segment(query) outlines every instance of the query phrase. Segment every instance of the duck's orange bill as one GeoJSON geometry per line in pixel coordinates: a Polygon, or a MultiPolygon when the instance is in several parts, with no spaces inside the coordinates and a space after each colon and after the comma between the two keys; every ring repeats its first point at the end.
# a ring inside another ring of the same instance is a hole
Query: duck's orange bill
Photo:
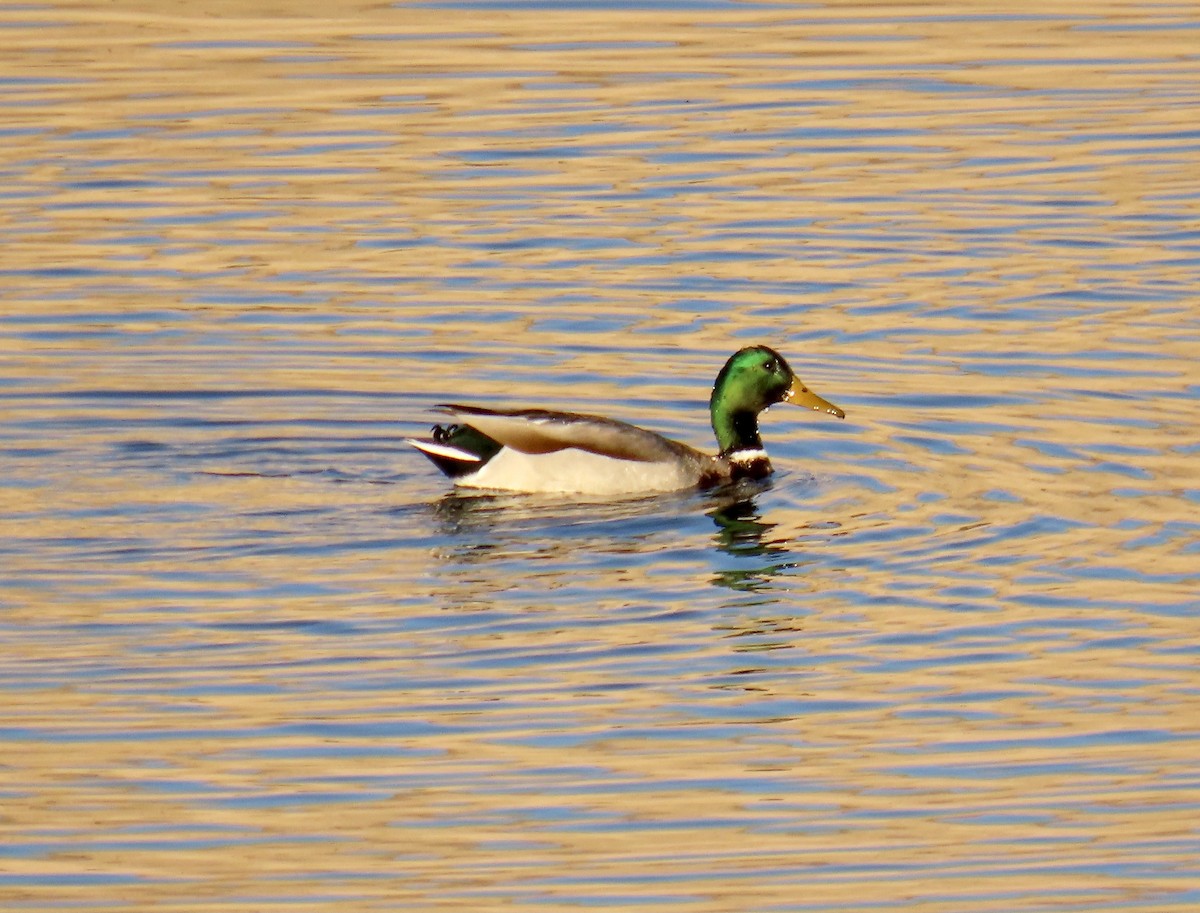
{"type": "Polygon", "coordinates": [[[800,406],[827,413],[842,419],[846,416],[844,411],[807,388],[797,376],[785,394],[784,401],[800,406]]]}

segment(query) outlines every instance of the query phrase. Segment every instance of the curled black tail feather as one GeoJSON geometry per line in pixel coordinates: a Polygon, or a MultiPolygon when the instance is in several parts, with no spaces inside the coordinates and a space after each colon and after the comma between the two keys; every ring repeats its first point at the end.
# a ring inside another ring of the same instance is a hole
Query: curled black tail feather
{"type": "Polygon", "coordinates": [[[502,449],[502,445],[487,435],[466,424],[434,425],[431,431],[431,443],[438,445],[438,450],[422,448],[420,440],[411,442],[440,470],[451,479],[477,472],[502,449]],[[458,451],[463,454],[460,458],[447,451],[458,451]]]}

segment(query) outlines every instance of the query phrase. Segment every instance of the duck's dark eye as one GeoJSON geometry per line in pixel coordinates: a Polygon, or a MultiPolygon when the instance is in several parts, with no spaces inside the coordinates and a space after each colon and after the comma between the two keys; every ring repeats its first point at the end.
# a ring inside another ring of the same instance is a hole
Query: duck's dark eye
{"type": "Polygon", "coordinates": [[[770,373],[774,373],[777,369],[777,362],[773,359],[768,359],[763,366],[766,371],[770,373]]]}

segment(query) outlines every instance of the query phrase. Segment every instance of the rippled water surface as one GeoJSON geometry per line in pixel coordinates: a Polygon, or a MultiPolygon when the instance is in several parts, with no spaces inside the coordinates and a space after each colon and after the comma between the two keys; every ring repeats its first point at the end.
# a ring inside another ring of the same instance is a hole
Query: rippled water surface
{"type": "Polygon", "coordinates": [[[1200,318],[1200,14],[1191,3],[883,4],[667,3],[181,4],[0,5],[0,738],[0,905],[6,910],[255,910],[1190,911],[1200,906],[1200,318]],[[778,474],[760,489],[603,503],[515,496],[458,497],[403,437],[424,432],[439,401],[548,406],[611,414],[708,448],[707,390],[726,355],[751,341],[776,345],[811,386],[847,410],[846,421],[779,407],[763,420],[778,474]]]}

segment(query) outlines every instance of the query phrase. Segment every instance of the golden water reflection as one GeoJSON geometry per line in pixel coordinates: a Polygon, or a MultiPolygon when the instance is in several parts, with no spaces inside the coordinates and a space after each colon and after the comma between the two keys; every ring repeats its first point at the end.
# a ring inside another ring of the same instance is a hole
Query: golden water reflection
{"type": "Polygon", "coordinates": [[[1,895],[11,910],[466,909],[618,907],[681,910],[1192,910],[1197,900],[1197,475],[1197,20],[1186,6],[1019,4],[999,14],[957,6],[700,4],[641,9],[291,3],[261,16],[236,4],[128,3],[0,8],[5,43],[0,340],[0,696],[1,895]],[[707,447],[707,386],[730,350],[767,341],[848,413],[844,424],[773,411],[762,426],[779,474],[761,489],[607,504],[456,495],[402,441],[445,399],[534,404],[613,414],[707,447]]]}

